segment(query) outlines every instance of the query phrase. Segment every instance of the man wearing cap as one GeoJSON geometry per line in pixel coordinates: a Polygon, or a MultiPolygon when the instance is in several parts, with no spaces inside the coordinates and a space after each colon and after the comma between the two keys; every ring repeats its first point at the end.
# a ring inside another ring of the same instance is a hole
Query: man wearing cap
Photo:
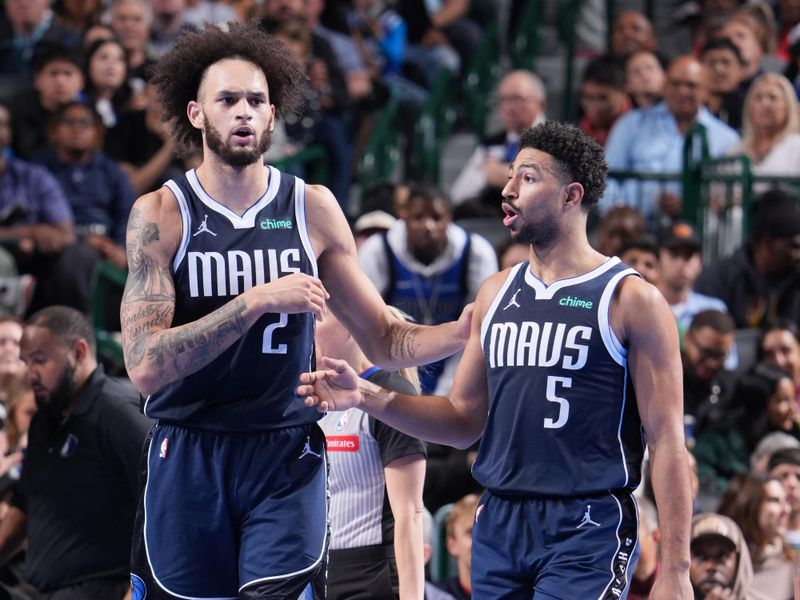
{"type": "Polygon", "coordinates": [[[718,298],[696,292],[692,288],[703,268],[701,254],[701,245],[699,237],[690,223],[677,221],[665,228],[659,237],[659,256],[660,276],[657,286],[667,301],[677,321],[681,335],[688,328],[694,316],[700,311],[710,309],[727,312],[727,308],[724,302],[718,298]]]}
{"type": "Polygon", "coordinates": [[[753,569],[750,555],[740,529],[732,520],[724,516],[711,513],[696,515],[692,522],[690,550],[690,578],[696,600],[767,600],[766,596],[752,589],[753,569]]]}
{"type": "Polygon", "coordinates": [[[800,322],[800,205],[784,191],[775,189],[763,194],[754,208],[753,223],[750,241],[730,256],[722,258],[703,272],[696,282],[695,291],[721,298],[725,303],[739,328],[758,327],[770,322],[779,316],[800,322]]]}

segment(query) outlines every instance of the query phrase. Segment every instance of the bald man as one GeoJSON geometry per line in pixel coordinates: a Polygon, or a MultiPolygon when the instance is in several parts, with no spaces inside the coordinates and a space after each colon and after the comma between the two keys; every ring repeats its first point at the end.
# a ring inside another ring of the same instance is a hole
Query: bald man
{"type": "Polygon", "coordinates": [[[477,148],[456,179],[451,189],[451,198],[456,206],[456,218],[471,216],[491,216],[500,212],[500,191],[507,181],[509,165],[516,153],[519,138],[522,130],[545,121],[544,112],[546,94],[544,85],[538,76],[527,70],[510,71],[500,82],[493,98],[504,130],[486,138],[477,148]]]}
{"type": "MultiPolygon", "coordinates": [[[[682,167],[683,146],[686,133],[697,122],[707,129],[709,154],[714,157],[722,155],[740,140],[736,131],[712,115],[703,105],[707,94],[708,76],[705,66],[692,56],[684,55],[673,60],[668,69],[664,101],[648,109],[636,109],[625,114],[616,122],[609,135],[606,145],[606,157],[610,170],[631,170],[635,171],[679,174],[682,167]]],[[[651,220],[661,215],[676,216],[681,212],[680,184],[676,177],[675,183],[642,182],[610,180],[601,206],[607,208],[615,204],[633,205],[651,220]]]]}

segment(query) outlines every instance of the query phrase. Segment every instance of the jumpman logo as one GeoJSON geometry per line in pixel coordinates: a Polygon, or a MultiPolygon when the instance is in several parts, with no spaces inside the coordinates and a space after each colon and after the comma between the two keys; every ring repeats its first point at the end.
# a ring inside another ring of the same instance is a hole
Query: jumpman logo
{"type": "Polygon", "coordinates": [[[321,454],[315,452],[311,449],[310,442],[310,436],[307,435],[303,450],[297,459],[301,459],[307,455],[311,455],[321,459],[321,454]]]}
{"type": "Polygon", "coordinates": [[[601,524],[592,520],[590,513],[591,509],[591,505],[587,505],[587,509],[583,516],[582,520],[576,528],[580,528],[586,525],[591,525],[600,528],[601,524]]]}
{"type": "Polygon", "coordinates": [[[208,215],[206,214],[203,220],[199,226],[197,230],[193,235],[193,237],[205,232],[210,234],[215,237],[217,234],[209,229],[207,223],[208,215]]]}
{"type": "Polygon", "coordinates": [[[517,295],[520,293],[521,289],[520,287],[514,294],[507,305],[505,306],[503,310],[505,310],[513,306],[518,308],[522,308],[519,304],[516,299],[517,295]]]}

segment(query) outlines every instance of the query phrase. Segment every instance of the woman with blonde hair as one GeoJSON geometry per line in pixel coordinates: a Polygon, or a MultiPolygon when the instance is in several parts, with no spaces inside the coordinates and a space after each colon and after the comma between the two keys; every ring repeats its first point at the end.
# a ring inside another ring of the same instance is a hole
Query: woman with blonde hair
{"type": "Polygon", "coordinates": [[[757,174],[795,175],[800,173],[800,120],[797,97],[791,84],[783,75],[772,73],[765,73],[756,78],[745,96],[742,141],[730,154],[745,154],[750,158],[753,171],[757,174]]]}
{"type": "MultiPolygon", "coordinates": [[[[425,473],[425,447],[423,442],[399,432],[355,408],[346,411],[330,412],[319,421],[326,438],[329,471],[331,540],[328,568],[328,600],[392,600],[422,600],[424,591],[422,496],[425,473]]],[[[405,369],[397,373],[381,370],[369,361],[349,333],[332,314],[328,313],[316,326],[315,338],[317,355],[345,360],[365,379],[404,394],[419,394],[419,381],[416,369],[405,369]]],[[[395,316],[405,318],[399,310],[389,307],[395,316]]]]}

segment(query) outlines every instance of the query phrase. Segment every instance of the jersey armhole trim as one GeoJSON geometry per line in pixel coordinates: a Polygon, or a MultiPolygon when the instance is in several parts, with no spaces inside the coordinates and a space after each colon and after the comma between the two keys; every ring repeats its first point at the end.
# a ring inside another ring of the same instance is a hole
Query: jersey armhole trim
{"type": "Polygon", "coordinates": [[[191,221],[187,202],[183,192],[174,180],[169,180],[163,185],[171,191],[175,198],[179,208],[182,229],[181,236],[181,241],[172,263],[172,272],[175,273],[178,269],[185,255],[189,242],[189,236],[191,221]]]}
{"type": "Polygon", "coordinates": [[[627,350],[617,337],[610,324],[610,310],[611,300],[616,289],[619,283],[623,278],[631,275],[641,277],[639,273],[631,268],[629,268],[614,275],[606,285],[601,297],[598,308],[598,325],[604,345],[610,356],[621,366],[625,367],[627,364],[627,350]]]}
{"type": "Polygon", "coordinates": [[[481,348],[483,348],[487,331],[488,331],[489,325],[498,306],[509,287],[516,277],[519,271],[523,266],[527,266],[528,262],[526,260],[512,268],[506,280],[501,288],[496,295],[485,315],[481,324],[481,348]]]}
{"type": "Polygon", "coordinates": [[[311,265],[314,277],[318,279],[317,259],[312,246],[308,232],[306,213],[306,202],[305,181],[295,176],[294,196],[295,204],[295,215],[299,234],[304,248],[311,265]]]}

